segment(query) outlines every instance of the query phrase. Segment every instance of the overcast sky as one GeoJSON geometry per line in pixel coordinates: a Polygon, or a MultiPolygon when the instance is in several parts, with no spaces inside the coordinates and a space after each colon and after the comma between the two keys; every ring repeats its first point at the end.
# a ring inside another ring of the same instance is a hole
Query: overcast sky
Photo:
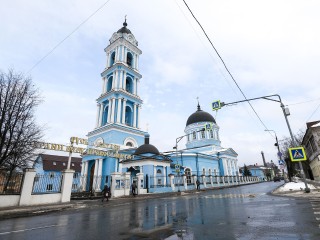
{"type": "MultiPolygon", "coordinates": [[[[267,132],[247,102],[223,108],[217,112],[213,112],[210,107],[212,101],[219,100],[228,103],[245,99],[228,74],[214,50],[184,4],[182,0],[90,0],[46,0],[11,0],[2,2],[0,10],[0,70],[5,71],[11,68],[31,76],[35,84],[40,90],[44,100],[36,113],[38,123],[46,126],[45,141],[66,144],[71,136],[85,137],[95,126],[96,110],[96,99],[101,93],[102,83],[100,75],[106,64],[105,49],[112,34],[121,28],[126,14],[128,27],[136,38],[143,53],[140,57],[140,96],[144,102],[141,111],[141,129],[150,131],[151,141],[160,151],[170,151],[175,144],[176,138],[183,135],[187,119],[196,109],[198,96],[202,109],[212,114],[220,127],[220,138],[223,147],[232,148],[238,153],[239,166],[256,163],[262,164],[261,151],[265,152],[266,161],[277,160],[274,136],[267,132]]],[[[320,1],[270,0],[266,1],[232,0],[185,0],[203,27],[247,98],[252,98],[275,94],[279,94],[291,113],[289,120],[293,132],[305,131],[306,122],[320,120],[320,86],[319,82],[320,36],[320,1]]],[[[279,139],[290,136],[279,103],[265,100],[250,102],[267,128],[275,131],[279,139]]],[[[185,147],[183,140],[178,148],[185,147]]]]}

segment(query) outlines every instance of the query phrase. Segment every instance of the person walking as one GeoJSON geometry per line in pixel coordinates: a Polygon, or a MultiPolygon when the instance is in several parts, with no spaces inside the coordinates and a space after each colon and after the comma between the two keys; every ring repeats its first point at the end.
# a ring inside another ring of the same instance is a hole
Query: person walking
{"type": "Polygon", "coordinates": [[[198,178],[196,181],[197,190],[200,190],[200,182],[198,178]]]}
{"type": "Polygon", "coordinates": [[[131,188],[132,194],[135,198],[137,186],[135,181],[134,183],[133,181],[131,188]]]}
{"type": "Polygon", "coordinates": [[[108,185],[105,185],[103,190],[102,191],[102,203],[106,197],[107,201],[109,201],[109,197],[111,196],[110,191],[110,187],[109,189],[108,185]]]}

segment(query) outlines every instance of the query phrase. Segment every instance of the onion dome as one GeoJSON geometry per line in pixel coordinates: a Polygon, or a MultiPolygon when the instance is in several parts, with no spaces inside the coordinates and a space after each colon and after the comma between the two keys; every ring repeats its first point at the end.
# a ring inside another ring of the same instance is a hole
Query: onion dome
{"type": "Polygon", "coordinates": [[[154,146],[151,144],[149,144],[149,134],[146,134],[145,137],[145,144],[144,144],[137,148],[135,152],[134,151],[134,155],[149,154],[153,154],[158,155],[160,154],[158,149],[154,146]]]}
{"type": "Polygon", "coordinates": [[[211,122],[215,124],[216,124],[216,122],[212,115],[202,110],[201,109],[199,104],[198,102],[197,111],[190,115],[186,123],[186,127],[187,126],[194,123],[203,122],[211,122]]]}
{"type": "Polygon", "coordinates": [[[124,24],[123,22],[123,27],[116,32],[118,33],[124,33],[131,34],[131,32],[127,27],[126,18],[124,24]]]}

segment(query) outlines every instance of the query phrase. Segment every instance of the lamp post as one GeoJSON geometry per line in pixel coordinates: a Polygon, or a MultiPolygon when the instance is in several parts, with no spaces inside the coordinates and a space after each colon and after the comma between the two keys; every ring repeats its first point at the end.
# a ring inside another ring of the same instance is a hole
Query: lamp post
{"type": "MultiPolygon", "coordinates": [[[[292,133],[292,132],[287,116],[291,115],[290,114],[289,109],[285,107],[283,103],[282,102],[280,95],[276,94],[272,95],[271,95],[254,98],[228,103],[221,102],[220,105],[221,107],[231,105],[238,103],[244,102],[248,102],[254,100],[263,99],[280,103],[280,106],[282,109],[286,122],[291,138],[292,142],[295,144],[296,142],[292,133]],[[277,97],[279,100],[272,99],[271,97],[277,97]]],[[[299,163],[299,167],[303,176],[304,181],[305,185],[305,192],[308,193],[310,192],[310,189],[307,184],[305,174],[300,160],[299,163]]]]}
{"type": "MultiPolygon", "coordinates": [[[[276,143],[274,144],[277,148],[278,152],[277,151],[277,155],[279,158],[280,162],[282,162],[282,152],[281,154],[280,149],[278,139],[275,131],[273,130],[266,129],[265,131],[272,132],[275,134],[276,143]]],[[[283,168],[282,171],[284,171],[283,168]]]]}
{"type": "MultiPolygon", "coordinates": [[[[187,134],[176,138],[176,143],[174,147],[172,148],[175,149],[176,155],[176,167],[178,164],[179,168],[179,169],[176,169],[176,171],[178,174],[179,181],[178,188],[178,192],[180,192],[180,167],[178,160],[178,143],[185,137],[189,135],[190,134],[187,134]]],[[[196,131],[196,133],[203,131],[205,131],[205,128],[201,128],[203,129],[196,131]]],[[[182,159],[182,153],[181,155],[181,161],[182,159]]]]}

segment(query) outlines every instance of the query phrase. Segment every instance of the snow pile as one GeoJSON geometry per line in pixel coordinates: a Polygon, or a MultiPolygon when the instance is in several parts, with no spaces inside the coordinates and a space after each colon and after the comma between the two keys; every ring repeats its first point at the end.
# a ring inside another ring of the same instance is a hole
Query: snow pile
{"type": "MultiPolygon", "coordinates": [[[[305,187],[305,183],[303,182],[288,182],[290,183],[285,183],[284,185],[277,189],[277,192],[283,192],[296,191],[300,191],[298,190],[304,191],[305,187]]],[[[312,189],[316,189],[313,185],[309,184],[308,183],[308,187],[312,190],[312,189]]]]}

